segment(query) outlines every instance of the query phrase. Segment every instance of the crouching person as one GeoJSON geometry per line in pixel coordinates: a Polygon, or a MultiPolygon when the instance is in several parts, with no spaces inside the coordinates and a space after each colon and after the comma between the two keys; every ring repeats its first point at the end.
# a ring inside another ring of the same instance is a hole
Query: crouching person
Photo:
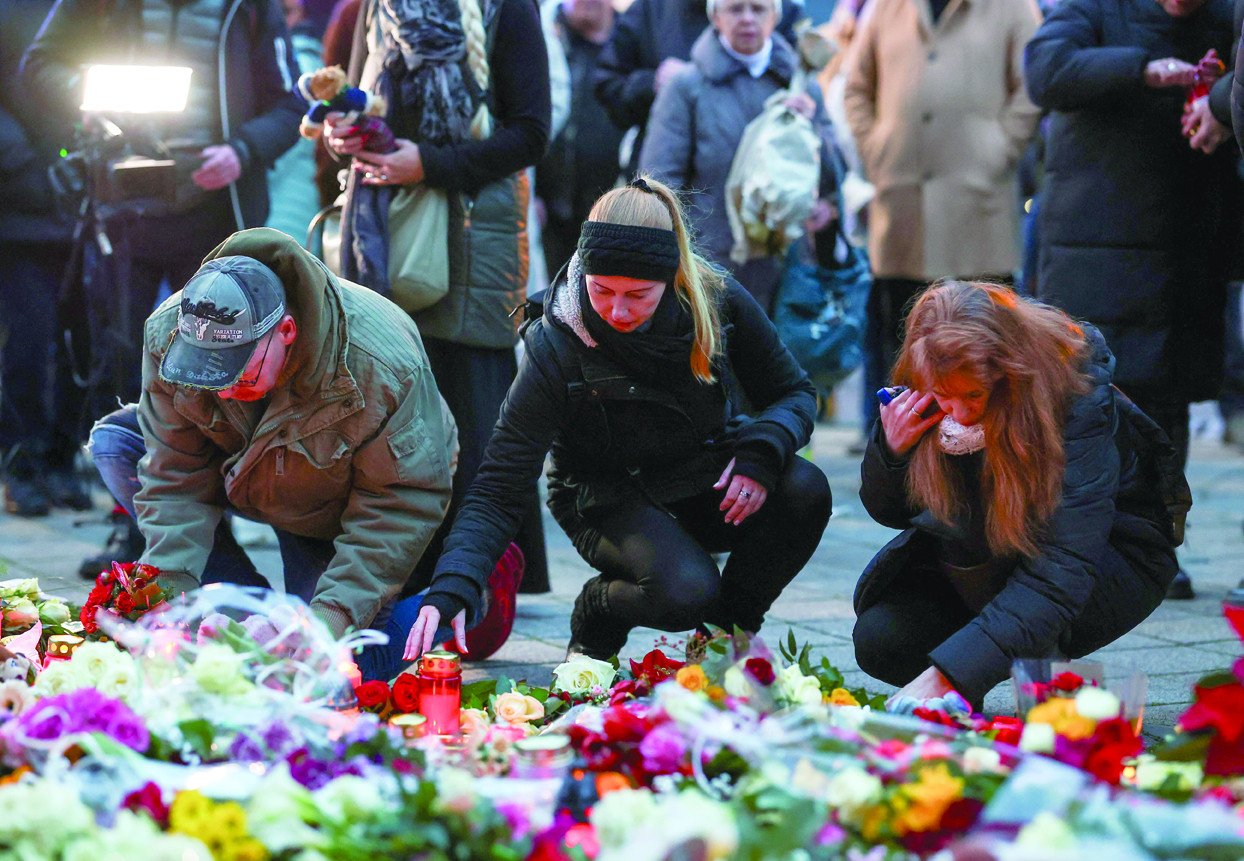
{"type": "Polygon", "coordinates": [[[598,199],[582,228],[577,252],[543,301],[543,314],[525,328],[525,355],[486,450],[483,464],[453,525],[423,609],[410,635],[406,657],[413,658],[434,644],[433,632],[448,618],[458,631],[482,612],[485,578],[520,525],[522,492],[539,476],[550,448],[549,509],[585,561],[600,573],[585,583],[570,620],[570,651],[604,659],[618,653],[634,626],[682,632],[706,623],[756,632],[770,607],[815,551],[830,514],[830,490],[823,472],[796,454],[812,434],[815,390],[782,342],[762,309],[742,286],[707,263],[691,246],[682,209],[671,189],[654,180],[639,179],[598,199]],[[722,571],[712,556],[730,552],[722,571]]]}
{"type": "Polygon", "coordinates": [[[213,581],[267,586],[222,520],[227,510],[275,527],[282,557],[286,591],[305,599],[338,637],[352,626],[387,630],[393,645],[366,649],[359,662],[366,678],[390,678],[400,670],[401,651],[420,602],[395,600],[446,512],[457,448],[455,424],[437,389],[415,325],[398,307],[371,291],[338,279],[289,237],[270,229],[239,232],[217,248],[184,288],[159,307],[146,322],[141,400],[99,421],[90,437],[95,463],[113,495],[136,518],[148,545],[142,561],[162,569],[170,587],[182,592],[213,581]]]}
{"type": "Polygon", "coordinates": [[[882,409],[863,461],[861,499],[876,522],[905,531],[877,554],[856,585],[854,643],[859,667],[916,699],[938,698],[954,688],[978,708],[987,692],[1008,676],[1014,658],[1079,657],[1099,649],[1134,628],[1159,605],[1178,567],[1174,552],[1176,530],[1165,499],[1179,497],[1190,504],[1182,472],[1173,466],[1173,448],[1155,424],[1110,384],[1114,360],[1102,336],[1092,326],[1076,324],[1061,311],[1020,297],[1005,286],[951,281],[933,286],[918,299],[909,315],[894,380],[907,388],[882,409]]]}

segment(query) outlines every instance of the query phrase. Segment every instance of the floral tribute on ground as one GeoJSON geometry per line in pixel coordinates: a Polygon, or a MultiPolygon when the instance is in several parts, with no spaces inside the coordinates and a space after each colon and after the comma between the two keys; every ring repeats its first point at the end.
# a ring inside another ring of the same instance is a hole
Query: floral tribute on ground
{"type": "MultiPolygon", "coordinates": [[[[548,689],[508,678],[463,684],[458,734],[435,737],[420,713],[420,679],[408,672],[391,681],[359,682],[350,653],[379,635],[360,631],[338,642],[298,599],[220,585],[179,597],[157,594],[159,573],[128,570],[96,585],[96,636],[35,673],[0,684],[0,859],[175,859],[179,861],[374,861],[420,859],[659,861],[959,858],[1244,858],[1240,749],[1244,742],[1244,662],[1204,682],[1169,747],[1144,754],[1122,697],[1083,678],[1060,677],[1021,718],[982,718],[954,695],[887,714],[884,699],[846,684],[842,673],[788,636],[776,651],[758,637],[720,631],[622,663],[578,657],[558,666],[548,689]],[[139,594],[148,606],[117,606],[121,594],[139,594]]],[[[37,610],[37,583],[0,588],[20,590],[37,610]]],[[[49,613],[49,625],[69,622],[69,610],[49,613]]]]}

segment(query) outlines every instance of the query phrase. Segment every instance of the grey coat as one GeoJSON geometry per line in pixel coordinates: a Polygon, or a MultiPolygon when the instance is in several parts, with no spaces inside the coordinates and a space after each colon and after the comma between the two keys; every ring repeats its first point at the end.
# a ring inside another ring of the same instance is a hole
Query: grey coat
{"type": "MultiPolygon", "coordinates": [[[[710,27],[701,34],[691,51],[692,66],[674,77],[656,97],[640,159],[640,168],[681,190],[696,192],[690,196],[688,213],[701,251],[714,262],[726,268],[769,311],[781,272],[781,259],[756,259],[742,265],[733,264],[729,256],[733,241],[725,206],[726,182],[736,150],[747,125],[762,112],[766,99],[790,85],[797,63],[796,53],[781,36],[774,34],[770,66],[760,78],[752,78],[745,66],[724,51],[716,31],[710,27]]],[[[808,91],[818,105],[814,122],[823,140],[827,140],[828,123],[815,82],[810,80],[808,91]]],[[[823,153],[823,176],[834,176],[829,152],[823,153]]]]}

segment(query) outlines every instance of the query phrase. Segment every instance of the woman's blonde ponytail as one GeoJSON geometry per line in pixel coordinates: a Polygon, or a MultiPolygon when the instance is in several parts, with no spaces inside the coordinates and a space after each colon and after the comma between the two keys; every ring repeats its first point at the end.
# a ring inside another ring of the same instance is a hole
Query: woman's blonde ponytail
{"type": "Polygon", "coordinates": [[[461,21],[466,45],[466,54],[468,66],[480,90],[485,94],[472,121],[471,134],[476,140],[482,140],[491,136],[492,120],[486,97],[490,81],[490,68],[487,53],[487,38],[480,0],[460,0],[461,21]]]}

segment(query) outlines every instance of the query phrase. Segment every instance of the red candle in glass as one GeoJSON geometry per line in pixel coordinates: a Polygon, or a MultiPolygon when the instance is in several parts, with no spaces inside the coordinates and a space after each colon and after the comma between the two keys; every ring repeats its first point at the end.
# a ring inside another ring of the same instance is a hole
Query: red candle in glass
{"type": "Polygon", "coordinates": [[[459,655],[445,650],[436,650],[425,653],[421,660],[418,675],[419,683],[419,713],[426,717],[429,733],[439,735],[458,735],[460,731],[461,681],[461,667],[459,655]]]}

